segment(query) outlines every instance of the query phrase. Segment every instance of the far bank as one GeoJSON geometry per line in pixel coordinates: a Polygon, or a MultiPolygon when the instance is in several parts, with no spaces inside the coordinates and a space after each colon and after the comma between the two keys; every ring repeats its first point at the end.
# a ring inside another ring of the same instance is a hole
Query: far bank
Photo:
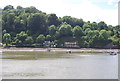
{"type": "Polygon", "coordinates": [[[49,52],[64,52],[68,51],[75,52],[80,52],[80,53],[84,52],[93,53],[91,52],[95,53],[96,52],[101,53],[105,52],[103,53],[108,52],[119,52],[120,54],[120,49],[104,49],[90,48],[81,48],[77,49],[73,48],[75,49],[71,48],[20,48],[12,47],[10,48],[2,48],[1,50],[4,52],[12,52],[16,51],[14,52],[19,51],[24,51],[22,52],[26,51],[30,52],[39,51],[37,52],[41,51],[46,52],[49,50],[49,52]]]}

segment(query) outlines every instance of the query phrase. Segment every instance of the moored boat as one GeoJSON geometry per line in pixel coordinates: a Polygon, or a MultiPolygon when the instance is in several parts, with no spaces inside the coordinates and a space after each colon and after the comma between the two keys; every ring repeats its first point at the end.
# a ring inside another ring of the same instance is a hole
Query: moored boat
{"type": "Polygon", "coordinates": [[[108,54],[113,55],[117,55],[117,52],[111,52],[108,54]]]}

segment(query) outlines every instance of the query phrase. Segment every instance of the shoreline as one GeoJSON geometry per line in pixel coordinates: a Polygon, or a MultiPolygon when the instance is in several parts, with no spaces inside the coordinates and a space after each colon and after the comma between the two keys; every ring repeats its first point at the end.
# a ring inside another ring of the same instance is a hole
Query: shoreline
{"type": "Polygon", "coordinates": [[[41,52],[47,52],[49,50],[52,52],[65,52],[69,51],[74,52],[80,52],[80,53],[84,52],[93,53],[98,53],[96,52],[100,53],[107,52],[112,52],[110,51],[115,52],[116,52],[120,53],[120,49],[102,49],[88,48],[81,48],[77,49],[67,48],[48,48],[50,49],[46,48],[1,48],[1,51],[4,52],[17,52],[15,51],[19,52],[17,51],[22,52],[38,52],[36,51],[41,52]]]}

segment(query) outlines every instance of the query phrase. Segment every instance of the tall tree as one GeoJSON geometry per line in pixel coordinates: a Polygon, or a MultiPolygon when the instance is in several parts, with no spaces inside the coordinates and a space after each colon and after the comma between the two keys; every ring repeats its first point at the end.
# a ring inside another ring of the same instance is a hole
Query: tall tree
{"type": "Polygon", "coordinates": [[[66,36],[72,36],[72,29],[71,25],[67,24],[62,24],[58,30],[59,33],[61,37],[66,36]]]}
{"type": "Polygon", "coordinates": [[[46,32],[47,27],[46,24],[46,18],[45,14],[39,13],[34,13],[36,14],[32,14],[29,18],[28,21],[28,25],[30,32],[31,30],[31,35],[35,33],[41,34],[45,34],[46,32]]]}
{"type": "Polygon", "coordinates": [[[51,35],[55,35],[57,30],[57,27],[53,25],[49,26],[51,27],[48,27],[49,34],[51,35]]]}
{"type": "Polygon", "coordinates": [[[48,17],[48,23],[49,27],[51,25],[59,26],[61,24],[57,16],[55,15],[57,14],[49,14],[48,17]]]}
{"type": "Polygon", "coordinates": [[[18,45],[22,45],[20,46],[24,45],[23,46],[25,45],[25,41],[28,36],[28,34],[27,34],[23,31],[22,31],[18,34],[17,34],[14,40],[17,46],[18,45]]]}
{"type": "Polygon", "coordinates": [[[9,33],[5,33],[3,36],[3,43],[7,44],[6,45],[7,47],[9,43],[10,45],[11,41],[11,35],[9,33]]]}
{"type": "Polygon", "coordinates": [[[43,43],[45,39],[45,36],[42,34],[40,34],[36,39],[36,43],[44,44],[43,43]]]}
{"type": "Polygon", "coordinates": [[[72,25],[70,26],[75,27],[77,25],[81,27],[82,27],[84,23],[83,19],[79,19],[69,16],[65,16],[62,18],[62,22],[67,22],[65,23],[72,25]]]}
{"type": "Polygon", "coordinates": [[[102,21],[98,23],[98,28],[101,29],[107,29],[107,24],[103,21],[102,21]]]}
{"type": "Polygon", "coordinates": [[[17,9],[23,9],[23,7],[21,6],[17,6],[17,9]]]}
{"type": "Polygon", "coordinates": [[[81,37],[85,34],[84,33],[81,27],[79,26],[75,26],[73,29],[73,34],[77,39],[77,37],[81,37]]]}
{"type": "Polygon", "coordinates": [[[34,41],[32,37],[30,36],[28,36],[25,40],[25,44],[30,45],[32,45],[34,41]]]}
{"type": "Polygon", "coordinates": [[[13,9],[15,8],[11,5],[6,5],[8,6],[5,6],[3,10],[12,9],[13,9]]]}
{"type": "Polygon", "coordinates": [[[40,11],[33,6],[31,6],[26,8],[25,9],[25,13],[38,13],[42,11],[40,11]]]}

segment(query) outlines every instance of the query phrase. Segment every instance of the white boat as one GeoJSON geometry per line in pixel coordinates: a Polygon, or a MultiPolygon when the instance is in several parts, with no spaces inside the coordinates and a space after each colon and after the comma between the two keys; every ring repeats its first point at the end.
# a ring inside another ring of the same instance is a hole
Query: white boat
{"type": "Polygon", "coordinates": [[[108,54],[113,55],[117,55],[117,52],[111,52],[108,54]]]}

